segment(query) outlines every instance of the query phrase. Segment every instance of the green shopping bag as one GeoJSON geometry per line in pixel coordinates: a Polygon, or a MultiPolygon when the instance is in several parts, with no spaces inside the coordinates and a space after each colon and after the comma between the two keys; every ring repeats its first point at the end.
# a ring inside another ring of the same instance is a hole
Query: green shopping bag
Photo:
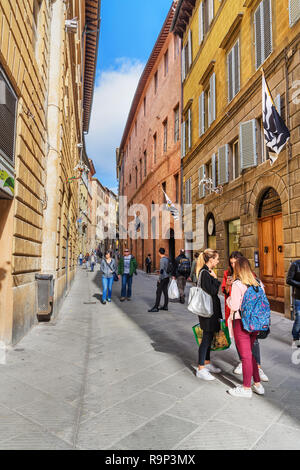
{"type": "MultiPolygon", "coordinates": [[[[228,328],[226,325],[225,320],[221,320],[220,322],[221,326],[220,331],[216,333],[215,333],[212,344],[211,349],[213,351],[222,351],[228,349],[231,345],[231,341],[228,328]]],[[[200,324],[198,324],[193,327],[193,330],[197,344],[200,345],[202,341],[203,333],[202,328],[201,330],[200,324]]]]}

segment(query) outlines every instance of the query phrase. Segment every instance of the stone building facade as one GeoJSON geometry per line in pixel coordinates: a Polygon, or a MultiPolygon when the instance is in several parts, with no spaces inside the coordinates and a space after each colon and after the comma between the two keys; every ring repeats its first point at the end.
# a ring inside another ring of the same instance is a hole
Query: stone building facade
{"type": "MultiPolygon", "coordinates": [[[[117,152],[117,170],[119,182],[119,195],[127,197],[128,208],[135,204],[143,204],[146,208],[148,213],[147,220],[143,220],[143,228],[137,234],[133,233],[125,242],[137,259],[140,269],[144,266],[145,257],[150,253],[152,257],[154,271],[159,265],[158,249],[163,246],[172,259],[183,245],[182,239],[176,237],[173,217],[170,217],[170,228],[164,231],[161,219],[168,217],[170,213],[153,211],[153,205],[162,205],[166,202],[163,189],[172,202],[180,204],[181,198],[180,122],[181,104],[180,65],[180,41],[169,31],[177,2],[173,2],[164,24],[144,70],[136,91],[123,135],[120,147],[117,152]],[[148,231],[148,239],[143,239],[143,233],[145,237],[148,231]]],[[[134,214],[130,214],[128,221],[132,221],[134,214]]]]}
{"type": "Polygon", "coordinates": [[[16,343],[35,323],[39,309],[35,274],[48,274],[54,277],[54,287],[52,311],[54,315],[74,276],[78,253],[77,219],[78,215],[78,187],[69,181],[74,175],[74,169],[80,158],[78,144],[82,143],[83,131],[87,132],[93,89],[90,78],[94,76],[98,38],[97,30],[101,4],[98,0],[76,1],[8,0],[0,3],[0,220],[0,340],[7,344],[16,343]],[[93,36],[86,40],[84,32],[91,21],[89,28],[94,30],[93,36]],[[76,28],[65,21],[77,18],[76,28]]]}
{"type": "Polygon", "coordinates": [[[92,200],[91,223],[91,242],[93,249],[100,249],[103,254],[107,250],[115,251],[118,247],[117,234],[117,221],[118,199],[114,193],[106,187],[102,185],[100,181],[96,178],[92,178],[92,200]]]}
{"type": "Polygon", "coordinates": [[[300,163],[300,110],[299,106],[300,74],[300,11],[299,2],[284,0],[228,0],[221,3],[217,1],[180,0],[172,26],[174,33],[183,38],[182,67],[183,97],[183,126],[185,130],[185,144],[183,148],[183,163],[185,198],[192,198],[193,204],[204,204],[205,247],[209,246],[219,250],[221,260],[218,271],[219,278],[227,266],[229,253],[237,249],[243,252],[251,261],[253,268],[263,281],[273,309],[290,316],[290,290],[284,281],[291,262],[300,257],[299,224],[300,220],[299,189],[300,163]],[[274,164],[270,165],[270,154],[265,145],[262,124],[262,67],[277,108],[291,132],[290,140],[274,164]],[[211,179],[212,187],[199,184],[204,178],[211,179]],[[218,186],[222,191],[219,195],[215,191],[218,186]]]}

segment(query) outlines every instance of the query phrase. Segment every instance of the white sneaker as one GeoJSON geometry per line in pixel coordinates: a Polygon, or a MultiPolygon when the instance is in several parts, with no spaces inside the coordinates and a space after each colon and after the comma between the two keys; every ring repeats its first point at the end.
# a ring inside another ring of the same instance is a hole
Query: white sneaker
{"type": "Polygon", "coordinates": [[[237,375],[242,375],[243,372],[242,367],[242,363],[240,362],[236,368],[235,368],[233,372],[237,375]]]}
{"type": "Polygon", "coordinates": [[[209,372],[218,374],[221,373],[221,369],[218,368],[211,364],[206,364],[205,367],[209,372]]]}
{"type": "Polygon", "coordinates": [[[269,382],[269,379],[261,368],[259,368],[259,373],[261,381],[265,382],[269,382]]]}
{"type": "Polygon", "coordinates": [[[265,390],[263,386],[260,383],[257,387],[254,383],[252,386],[252,390],[257,394],[259,395],[263,395],[265,394],[265,390]]]}
{"type": "Polygon", "coordinates": [[[205,369],[198,369],[196,375],[197,377],[202,379],[203,380],[210,381],[215,380],[215,377],[212,376],[207,368],[203,368],[205,369]]]}
{"type": "Polygon", "coordinates": [[[300,340],[294,340],[292,343],[292,349],[296,349],[300,347],[300,340]]]}
{"type": "Polygon", "coordinates": [[[237,386],[236,388],[230,389],[228,391],[229,394],[234,397],[245,398],[251,398],[252,396],[252,390],[250,389],[246,389],[242,386],[237,386]]]}

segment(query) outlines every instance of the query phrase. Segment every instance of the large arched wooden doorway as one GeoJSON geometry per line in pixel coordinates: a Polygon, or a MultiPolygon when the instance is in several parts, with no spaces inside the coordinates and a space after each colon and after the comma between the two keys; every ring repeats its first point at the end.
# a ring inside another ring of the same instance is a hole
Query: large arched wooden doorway
{"type": "Polygon", "coordinates": [[[259,248],[260,270],[260,277],[265,286],[266,292],[271,305],[271,309],[283,313],[284,309],[284,248],[283,235],[282,208],[280,198],[276,191],[272,188],[268,188],[264,193],[261,199],[258,210],[258,230],[259,248]]]}

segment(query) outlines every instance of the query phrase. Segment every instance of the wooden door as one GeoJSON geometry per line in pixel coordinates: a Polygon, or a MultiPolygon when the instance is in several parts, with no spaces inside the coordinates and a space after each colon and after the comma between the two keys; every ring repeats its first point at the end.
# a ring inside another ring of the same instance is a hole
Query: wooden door
{"type": "Polygon", "coordinates": [[[284,310],[284,248],[283,237],[282,214],[272,216],[263,218],[258,221],[259,248],[260,260],[260,277],[265,286],[266,293],[270,301],[271,308],[282,313],[284,310]]]}

